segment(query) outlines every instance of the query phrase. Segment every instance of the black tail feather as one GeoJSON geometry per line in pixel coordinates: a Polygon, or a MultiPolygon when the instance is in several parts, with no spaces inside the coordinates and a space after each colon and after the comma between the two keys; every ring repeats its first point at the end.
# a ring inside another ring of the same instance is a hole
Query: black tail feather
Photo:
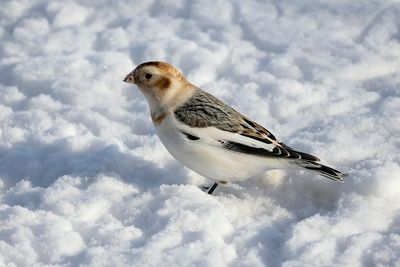
{"type": "Polygon", "coordinates": [[[343,177],[347,176],[347,174],[343,173],[342,172],[337,170],[321,164],[317,162],[307,161],[297,161],[296,163],[297,165],[309,170],[314,171],[323,176],[330,179],[337,181],[343,182],[343,177]]]}

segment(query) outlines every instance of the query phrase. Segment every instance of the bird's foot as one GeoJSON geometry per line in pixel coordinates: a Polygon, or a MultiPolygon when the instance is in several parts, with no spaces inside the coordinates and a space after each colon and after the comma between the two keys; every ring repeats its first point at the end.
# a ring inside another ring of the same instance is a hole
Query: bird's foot
{"type": "Polygon", "coordinates": [[[218,185],[218,183],[215,183],[211,186],[202,186],[201,189],[211,195],[212,195],[212,194],[218,185]]]}
{"type": "Polygon", "coordinates": [[[199,188],[203,191],[208,191],[206,190],[210,189],[211,186],[202,186],[199,188]]]}

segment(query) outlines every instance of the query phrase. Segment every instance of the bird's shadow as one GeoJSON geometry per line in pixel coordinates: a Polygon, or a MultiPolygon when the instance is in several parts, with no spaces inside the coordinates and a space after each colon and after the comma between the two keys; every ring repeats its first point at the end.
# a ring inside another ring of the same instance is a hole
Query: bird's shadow
{"type": "Polygon", "coordinates": [[[274,173],[273,175],[267,173],[246,181],[231,183],[226,185],[222,185],[215,191],[214,195],[222,195],[231,194],[238,198],[245,198],[249,192],[256,192],[259,194],[272,199],[275,204],[287,209],[296,211],[296,215],[298,219],[306,218],[316,213],[323,214],[334,210],[345,188],[345,184],[330,180],[316,174],[305,171],[278,171],[280,176],[277,180],[274,173]]]}

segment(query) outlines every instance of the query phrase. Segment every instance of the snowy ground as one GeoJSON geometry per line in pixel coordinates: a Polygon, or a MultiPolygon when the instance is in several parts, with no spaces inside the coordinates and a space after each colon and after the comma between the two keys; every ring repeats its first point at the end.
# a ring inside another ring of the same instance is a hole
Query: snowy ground
{"type": "Polygon", "coordinates": [[[0,266],[295,266],[400,266],[400,2],[379,0],[340,1],[224,1],[220,0],[200,1],[83,1],[0,0],[0,266]],[[122,83],[123,77],[138,64],[150,60],[165,60],[179,67],[191,82],[216,95],[268,128],[288,145],[317,155],[329,164],[351,174],[343,184],[304,172],[275,172],[255,180],[218,188],[214,196],[209,196],[197,187],[211,182],[180,166],[165,150],[155,134],[145,100],[134,87],[122,83]]]}

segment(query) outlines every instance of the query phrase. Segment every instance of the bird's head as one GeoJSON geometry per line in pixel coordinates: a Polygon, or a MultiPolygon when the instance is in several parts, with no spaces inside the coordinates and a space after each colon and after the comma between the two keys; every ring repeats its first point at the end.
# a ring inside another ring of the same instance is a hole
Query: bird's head
{"type": "Polygon", "coordinates": [[[148,100],[150,107],[155,106],[161,107],[165,109],[171,109],[178,102],[181,97],[186,95],[187,91],[190,91],[191,86],[177,69],[171,65],[167,63],[159,61],[152,61],[150,62],[143,63],[138,66],[130,73],[125,77],[124,82],[135,84],[148,100]]]}

